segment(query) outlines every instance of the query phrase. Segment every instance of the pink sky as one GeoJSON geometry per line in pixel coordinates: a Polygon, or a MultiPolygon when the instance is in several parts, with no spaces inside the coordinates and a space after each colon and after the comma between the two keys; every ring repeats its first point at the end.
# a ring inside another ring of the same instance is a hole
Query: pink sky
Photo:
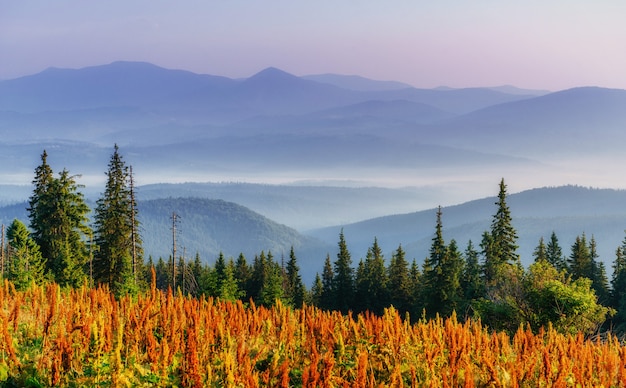
{"type": "Polygon", "coordinates": [[[402,81],[423,88],[442,86],[459,87],[513,85],[520,87],[556,90],[588,85],[626,89],[626,1],[555,0],[548,2],[531,0],[522,2],[481,0],[466,2],[448,0],[434,1],[411,0],[346,2],[325,0],[308,1],[192,0],[177,2],[154,0],[91,2],[76,0],[44,0],[20,1],[0,0],[0,80],[36,73],[49,67],[76,68],[109,63],[117,60],[146,61],[165,67],[238,78],[249,76],[271,65],[297,75],[328,73],[355,74],[374,79],[402,81]]]}

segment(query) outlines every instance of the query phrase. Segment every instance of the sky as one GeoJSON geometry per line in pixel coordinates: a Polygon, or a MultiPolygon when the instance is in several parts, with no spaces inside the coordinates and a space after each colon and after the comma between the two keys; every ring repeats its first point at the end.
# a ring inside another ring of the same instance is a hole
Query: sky
{"type": "Polygon", "coordinates": [[[596,86],[626,89],[626,2],[621,0],[561,0],[541,1],[477,0],[473,1],[447,0],[340,1],[332,0],[301,1],[297,0],[122,0],[101,1],[66,0],[0,0],[0,79],[10,79],[39,72],[49,67],[74,68],[105,64],[119,60],[150,62],[163,67],[238,78],[247,77],[271,65],[296,75],[332,73],[363,76],[371,79],[400,81],[422,88],[444,86],[461,87],[513,85],[524,88],[558,90],[579,86],[596,86]]]}

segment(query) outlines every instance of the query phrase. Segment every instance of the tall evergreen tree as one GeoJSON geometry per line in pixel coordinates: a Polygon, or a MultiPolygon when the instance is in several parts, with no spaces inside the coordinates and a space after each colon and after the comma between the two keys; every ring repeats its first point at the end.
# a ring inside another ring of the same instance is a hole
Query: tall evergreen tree
{"type": "Polygon", "coordinates": [[[551,235],[550,240],[546,247],[546,253],[547,261],[559,271],[567,270],[567,263],[561,249],[556,233],[553,231],[551,235]]]}
{"type": "Polygon", "coordinates": [[[299,271],[299,267],[297,263],[297,258],[293,246],[290,249],[289,259],[287,263],[286,275],[287,279],[287,298],[292,306],[297,308],[301,307],[304,302],[306,290],[299,271]]]}
{"type": "Polygon", "coordinates": [[[94,259],[94,274],[96,282],[107,284],[116,295],[121,295],[127,293],[133,294],[137,292],[136,270],[138,262],[137,252],[141,252],[141,241],[136,232],[136,205],[131,194],[129,170],[119,152],[119,148],[116,144],[106,172],[107,179],[104,193],[98,200],[94,215],[95,227],[95,242],[99,248],[96,252],[94,259]]]}
{"type": "Polygon", "coordinates": [[[337,259],[334,263],[333,292],[334,300],[336,304],[335,309],[341,311],[342,313],[346,313],[353,308],[355,287],[354,280],[354,271],[352,267],[352,259],[345,240],[343,230],[340,232],[340,239],[338,244],[339,248],[339,252],[337,254],[337,259]]]}
{"type": "Polygon", "coordinates": [[[498,264],[502,263],[519,264],[520,260],[519,256],[516,252],[518,247],[517,242],[517,233],[512,224],[512,219],[510,210],[506,201],[507,193],[504,179],[502,179],[499,186],[499,190],[496,213],[493,218],[491,228],[492,243],[491,252],[492,258],[498,264]]]}
{"type": "Polygon", "coordinates": [[[307,302],[314,306],[321,308],[321,304],[323,291],[323,285],[322,280],[319,274],[320,273],[316,273],[315,279],[313,284],[311,288],[310,298],[307,302]]]}
{"type": "Polygon", "coordinates": [[[333,285],[334,273],[330,258],[330,255],[327,255],[325,259],[323,269],[321,281],[322,283],[322,287],[320,295],[320,300],[319,307],[326,310],[331,310],[335,309],[335,302],[334,298],[333,285]]]}
{"type": "Polygon", "coordinates": [[[571,247],[571,253],[568,262],[568,271],[574,281],[575,280],[581,278],[586,278],[591,279],[593,276],[593,267],[591,255],[585,234],[577,236],[574,243],[571,247]]]}
{"type": "Polygon", "coordinates": [[[599,303],[605,305],[609,303],[610,296],[609,283],[604,263],[598,260],[599,256],[597,252],[597,243],[594,236],[592,235],[589,245],[589,250],[591,261],[591,273],[592,287],[596,293],[599,303]]]}
{"type": "Polygon", "coordinates": [[[392,305],[401,313],[410,312],[412,303],[412,290],[411,277],[409,271],[409,266],[405,256],[407,255],[400,244],[398,248],[392,255],[388,269],[388,278],[389,302],[392,305]]]}
{"type": "Polygon", "coordinates": [[[442,225],[442,213],[441,206],[439,206],[436,215],[436,221],[435,234],[432,240],[429,256],[426,259],[423,266],[423,289],[422,300],[428,316],[432,317],[441,312],[443,307],[444,299],[442,292],[440,281],[442,277],[442,264],[445,260],[446,252],[446,246],[443,238],[442,225]]]}
{"type": "Polygon", "coordinates": [[[368,248],[367,256],[363,264],[362,271],[358,271],[356,280],[357,292],[354,303],[360,305],[355,308],[362,311],[368,310],[376,314],[381,315],[389,303],[389,298],[387,286],[387,272],[385,266],[383,254],[376,237],[371,248],[368,248]]]}
{"type": "Polygon", "coordinates": [[[543,237],[541,237],[538,244],[533,253],[534,261],[537,262],[542,261],[546,261],[546,263],[548,258],[547,255],[547,249],[543,237]]]}
{"type": "Polygon", "coordinates": [[[220,299],[233,301],[239,299],[243,294],[238,285],[238,282],[235,276],[235,264],[231,257],[224,266],[223,271],[218,287],[216,296],[220,298],[220,299]]]}
{"type": "Polygon", "coordinates": [[[461,280],[461,287],[464,298],[464,311],[467,311],[471,306],[472,302],[484,296],[484,286],[481,274],[481,268],[479,262],[479,252],[475,249],[471,240],[469,240],[465,252],[464,251],[465,262],[462,273],[461,280]]]}
{"type": "Polygon", "coordinates": [[[626,328],[626,250],[626,239],[625,237],[621,245],[616,250],[616,256],[613,265],[613,272],[611,280],[610,306],[617,311],[613,319],[616,327],[619,331],[624,331],[626,328]]]}
{"type": "Polygon", "coordinates": [[[252,271],[250,267],[244,254],[240,253],[236,261],[235,266],[235,277],[237,280],[242,292],[241,297],[242,299],[247,300],[252,297],[250,290],[250,284],[252,276],[252,271]]]}
{"type": "Polygon", "coordinates": [[[437,213],[435,236],[433,237],[429,256],[425,263],[423,277],[424,294],[423,299],[427,315],[432,316],[438,314],[447,316],[460,306],[461,298],[461,286],[460,281],[463,264],[462,258],[458,250],[456,242],[452,240],[449,246],[445,244],[442,231],[442,214],[441,207],[439,207],[437,213]]]}
{"type": "Polygon", "coordinates": [[[29,201],[28,211],[31,222],[32,235],[35,241],[39,245],[46,264],[47,271],[52,278],[61,285],[76,286],[83,284],[87,280],[84,267],[89,258],[88,237],[93,233],[88,225],[88,214],[90,210],[86,203],[82,194],[78,191],[82,186],[76,183],[74,176],[70,176],[68,170],[63,170],[57,178],[48,179],[47,174],[51,171],[46,161],[45,151],[42,157],[42,164],[36,170],[36,176],[34,181],[35,189],[29,201]]]}
{"type": "Polygon", "coordinates": [[[46,270],[51,273],[53,263],[51,259],[53,257],[51,224],[54,207],[53,208],[54,200],[51,193],[51,187],[54,180],[53,172],[47,161],[47,152],[44,150],[41,156],[41,163],[35,170],[35,176],[32,182],[34,187],[33,192],[29,200],[29,205],[27,209],[29,218],[32,237],[40,248],[43,257],[46,262],[46,270]]]}
{"type": "Polygon", "coordinates": [[[24,290],[32,284],[40,284],[44,281],[45,267],[43,259],[39,247],[31,237],[27,227],[20,221],[15,219],[7,229],[7,235],[9,247],[8,258],[8,274],[7,278],[12,281],[18,290],[24,290]]]}

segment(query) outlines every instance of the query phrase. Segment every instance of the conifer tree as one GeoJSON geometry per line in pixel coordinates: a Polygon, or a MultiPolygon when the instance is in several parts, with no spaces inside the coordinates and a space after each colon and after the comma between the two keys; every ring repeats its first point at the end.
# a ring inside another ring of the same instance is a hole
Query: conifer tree
{"type": "Polygon", "coordinates": [[[424,289],[423,300],[427,315],[434,316],[437,314],[448,316],[458,307],[461,300],[461,289],[460,280],[463,263],[455,241],[451,241],[450,246],[446,246],[443,238],[442,227],[442,212],[439,206],[436,217],[436,223],[435,236],[433,237],[429,256],[425,262],[423,273],[423,285],[424,289]]]}
{"type": "Polygon", "coordinates": [[[387,285],[387,272],[385,266],[383,254],[376,237],[372,245],[368,250],[366,258],[362,265],[362,270],[357,272],[356,287],[357,285],[357,293],[355,299],[355,303],[359,305],[355,310],[360,311],[368,310],[378,315],[382,315],[384,308],[388,306],[389,300],[387,285]]]}
{"type": "Polygon", "coordinates": [[[490,255],[497,265],[502,263],[519,264],[520,260],[519,256],[516,252],[518,247],[517,242],[517,233],[512,224],[512,219],[510,210],[506,201],[507,193],[504,179],[502,179],[499,186],[499,190],[496,213],[493,218],[491,228],[492,241],[490,255]]]}
{"type": "Polygon", "coordinates": [[[321,290],[319,307],[326,310],[333,310],[335,307],[335,303],[333,291],[333,285],[334,273],[330,258],[330,255],[327,254],[324,263],[321,281],[322,282],[322,286],[321,290]]]}
{"type": "Polygon", "coordinates": [[[546,261],[546,263],[548,258],[547,255],[547,249],[543,237],[541,237],[538,244],[533,253],[534,261],[537,262],[542,261],[546,261]]]}
{"type": "Polygon", "coordinates": [[[469,240],[464,255],[465,261],[462,272],[461,279],[461,286],[464,302],[462,307],[465,312],[471,307],[472,302],[484,296],[484,286],[481,275],[481,268],[479,262],[479,252],[475,249],[471,240],[469,240]]]}
{"type": "Polygon", "coordinates": [[[281,265],[272,259],[271,251],[268,254],[266,278],[261,288],[258,300],[255,298],[255,302],[265,306],[273,306],[278,299],[282,302],[286,302],[284,297],[283,276],[281,265]]]}
{"type": "Polygon", "coordinates": [[[598,260],[599,257],[597,251],[597,243],[594,236],[592,235],[589,245],[589,250],[591,261],[591,271],[590,278],[592,281],[592,287],[596,293],[599,304],[608,304],[610,298],[609,283],[604,263],[598,260]]]}
{"type": "Polygon", "coordinates": [[[339,252],[337,254],[337,259],[334,263],[333,292],[334,301],[336,302],[335,309],[341,311],[342,313],[346,313],[353,308],[355,287],[354,280],[354,271],[352,267],[352,259],[345,240],[343,230],[340,232],[340,239],[338,244],[339,248],[339,252]]]}
{"type": "Polygon", "coordinates": [[[51,193],[51,187],[54,180],[53,172],[47,161],[47,152],[44,150],[41,156],[41,163],[35,170],[35,176],[32,182],[34,187],[33,192],[29,200],[29,205],[27,209],[30,222],[31,233],[33,238],[40,249],[45,262],[47,271],[51,272],[53,263],[51,259],[53,257],[52,246],[51,225],[54,208],[54,199],[51,193]]]}
{"type": "Polygon", "coordinates": [[[293,246],[290,249],[289,259],[287,265],[286,275],[287,279],[287,298],[292,306],[297,308],[301,307],[304,302],[306,290],[299,271],[299,267],[297,263],[297,258],[293,246]]]}
{"type": "Polygon", "coordinates": [[[233,260],[229,259],[227,263],[224,265],[223,272],[220,277],[216,296],[224,300],[234,301],[240,298],[242,294],[235,276],[235,265],[233,260]]]}
{"type": "Polygon", "coordinates": [[[137,251],[141,252],[141,242],[136,233],[136,206],[131,191],[129,170],[119,152],[119,148],[116,144],[106,172],[107,179],[104,193],[98,200],[94,215],[95,227],[95,242],[98,247],[94,260],[94,274],[96,282],[107,284],[117,296],[127,293],[135,294],[137,290],[136,272],[137,264],[134,257],[137,251]]]}
{"type": "Polygon", "coordinates": [[[316,273],[315,279],[313,284],[311,288],[310,296],[310,300],[306,302],[314,306],[321,308],[321,304],[323,291],[323,285],[322,280],[319,274],[320,273],[316,273]]]}
{"type": "Polygon", "coordinates": [[[250,290],[250,283],[252,276],[251,269],[244,254],[240,253],[235,264],[235,277],[242,291],[241,298],[246,300],[252,297],[250,290]]]}
{"type": "Polygon", "coordinates": [[[17,290],[24,290],[32,284],[40,284],[44,281],[45,267],[43,259],[39,247],[31,237],[27,227],[20,221],[15,219],[7,229],[7,236],[9,248],[8,255],[9,259],[8,272],[7,278],[12,281],[17,290]]]}
{"type": "Polygon", "coordinates": [[[400,244],[398,248],[392,255],[388,269],[388,278],[389,302],[392,305],[401,313],[410,312],[412,303],[412,290],[411,277],[409,271],[409,266],[405,257],[406,253],[400,244]]]}
{"type": "Polygon", "coordinates": [[[593,275],[593,267],[591,255],[585,234],[584,232],[582,235],[577,236],[574,243],[571,247],[571,253],[568,262],[568,272],[572,277],[573,281],[580,278],[586,278],[591,279],[593,275]]]}
{"type": "Polygon", "coordinates": [[[613,319],[614,323],[618,330],[623,331],[626,327],[626,244],[626,237],[620,246],[616,249],[616,256],[613,265],[613,272],[611,280],[610,306],[614,308],[617,312],[613,319]]]}
{"type": "Polygon", "coordinates": [[[89,257],[89,249],[86,241],[92,233],[91,229],[88,225],[88,214],[90,210],[79,190],[82,186],[76,183],[75,177],[70,175],[68,171],[64,169],[57,178],[52,177],[52,171],[47,162],[47,155],[45,151],[42,155],[42,164],[35,169],[34,192],[29,200],[28,208],[32,237],[40,248],[46,264],[47,273],[57,282],[64,286],[80,286],[87,280],[84,267],[89,257]]]}
{"type": "Polygon", "coordinates": [[[559,271],[567,270],[567,263],[561,249],[556,233],[553,231],[551,235],[550,240],[546,247],[546,253],[547,261],[559,271]]]}
{"type": "Polygon", "coordinates": [[[424,310],[424,303],[422,299],[423,292],[423,275],[420,271],[419,265],[415,259],[413,259],[410,268],[409,272],[410,276],[411,292],[410,315],[416,318],[421,316],[424,310]]]}

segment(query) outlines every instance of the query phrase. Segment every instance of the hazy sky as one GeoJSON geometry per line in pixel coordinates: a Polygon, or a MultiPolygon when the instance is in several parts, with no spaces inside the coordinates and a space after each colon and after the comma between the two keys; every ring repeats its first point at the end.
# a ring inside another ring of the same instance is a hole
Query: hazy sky
{"type": "Polygon", "coordinates": [[[515,85],[520,87],[556,90],[585,85],[626,88],[626,1],[539,0],[513,1],[394,0],[390,1],[284,0],[122,0],[105,1],[62,0],[0,0],[0,80],[38,72],[50,66],[75,68],[108,63],[118,60],[147,61],[165,67],[233,77],[247,77],[268,66],[274,66],[297,75],[328,73],[356,74],[375,79],[404,81],[418,87],[449,86],[453,87],[515,85]]]}

